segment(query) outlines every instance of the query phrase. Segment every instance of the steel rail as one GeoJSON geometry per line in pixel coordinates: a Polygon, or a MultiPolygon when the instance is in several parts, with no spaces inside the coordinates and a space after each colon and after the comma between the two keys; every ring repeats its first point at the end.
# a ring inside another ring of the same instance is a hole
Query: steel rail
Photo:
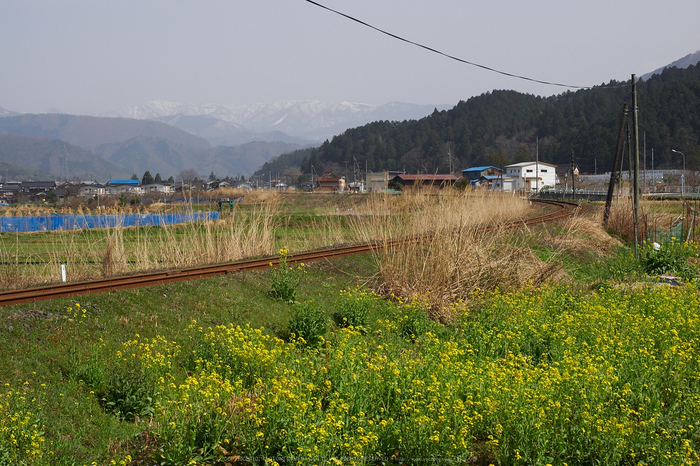
{"type": "MultiPolygon", "coordinates": [[[[265,269],[279,266],[279,256],[271,256],[262,258],[241,260],[225,264],[194,267],[176,270],[143,273],[119,277],[36,287],[25,289],[0,292],[0,306],[4,306],[29,302],[47,300],[65,297],[144,287],[217,276],[240,272],[265,269]]],[[[382,242],[373,242],[356,245],[327,248],[290,255],[287,259],[288,264],[306,263],[395,248],[400,248],[425,242],[432,238],[433,234],[427,234],[422,236],[382,242]]],[[[556,211],[540,216],[499,225],[489,225],[481,227],[482,232],[494,231],[502,228],[509,229],[519,228],[524,225],[531,226],[562,219],[572,215],[578,204],[560,201],[535,200],[539,203],[559,207],[556,211]]]]}

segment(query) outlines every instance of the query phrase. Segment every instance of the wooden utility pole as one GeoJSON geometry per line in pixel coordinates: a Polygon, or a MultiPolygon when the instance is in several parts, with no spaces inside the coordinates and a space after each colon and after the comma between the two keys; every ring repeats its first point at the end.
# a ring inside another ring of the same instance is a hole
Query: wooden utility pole
{"type": "Polygon", "coordinates": [[[570,166],[571,164],[570,171],[571,169],[572,187],[572,197],[575,201],[576,198],[575,185],[575,177],[574,170],[575,172],[574,158],[574,152],[572,148],[571,155],[571,159],[570,166]]]}
{"type": "Polygon", "coordinates": [[[614,190],[614,186],[617,175],[617,166],[618,168],[621,152],[625,125],[628,112],[628,105],[624,103],[616,149],[611,170],[611,173],[606,200],[603,219],[603,226],[606,226],[609,218],[610,211],[614,190]]]}
{"type": "Polygon", "coordinates": [[[638,110],[636,76],[632,74],[631,79],[632,83],[633,115],[633,132],[634,154],[633,162],[634,166],[633,189],[634,189],[633,200],[633,212],[635,243],[635,257],[639,259],[639,245],[638,228],[639,220],[638,216],[639,198],[639,167],[640,163],[639,151],[638,124],[638,110]]]}

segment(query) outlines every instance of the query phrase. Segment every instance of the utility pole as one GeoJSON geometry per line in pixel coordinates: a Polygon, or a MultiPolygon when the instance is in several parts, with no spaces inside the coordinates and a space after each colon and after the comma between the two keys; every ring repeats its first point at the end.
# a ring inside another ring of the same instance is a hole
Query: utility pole
{"type": "Polygon", "coordinates": [[[622,146],[625,125],[628,112],[628,105],[624,103],[616,150],[613,160],[613,164],[611,169],[611,173],[606,200],[603,219],[603,226],[606,226],[608,221],[609,217],[613,194],[614,194],[614,187],[617,174],[617,167],[619,162],[622,146]]]}
{"type": "Polygon", "coordinates": [[[571,163],[570,161],[571,168],[572,188],[572,197],[575,201],[576,198],[575,185],[575,180],[574,169],[575,171],[574,164],[574,152],[572,148],[571,155],[571,163]]]}
{"type": "Polygon", "coordinates": [[[539,169],[539,140],[537,136],[536,143],[536,168],[535,172],[536,180],[536,195],[539,195],[539,176],[540,178],[539,169]]]}
{"type": "Polygon", "coordinates": [[[637,94],[636,77],[633,73],[631,77],[632,85],[633,113],[633,130],[634,152],[634,170],[633,187],[634,191],[633,198],[634,209],[633,214],[635,242],[635,256],[638,260],[639,256],[638,220],[639,194],[639,155],[638,120],[638,109],[637,94]]]}

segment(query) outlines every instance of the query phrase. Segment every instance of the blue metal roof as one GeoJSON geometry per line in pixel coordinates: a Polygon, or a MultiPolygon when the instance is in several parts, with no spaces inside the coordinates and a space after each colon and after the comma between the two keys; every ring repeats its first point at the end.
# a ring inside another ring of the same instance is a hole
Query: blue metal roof
{"type": "Polygon", "coordinates": [[[477,167],[473,167],[462,170],[462,173],[466,172],[477,171],[484,171],[492,168],[500,171],[502,170],[498,168],[493,166],[481,166],[477,167]]]}
{"type": "Polygon", "coordinates": [[[140,180],[134,180],[128,179],[130,180],[109,180],[107,184],[112,185],[126,185],[139,186],[140,184],[140,180]]]}

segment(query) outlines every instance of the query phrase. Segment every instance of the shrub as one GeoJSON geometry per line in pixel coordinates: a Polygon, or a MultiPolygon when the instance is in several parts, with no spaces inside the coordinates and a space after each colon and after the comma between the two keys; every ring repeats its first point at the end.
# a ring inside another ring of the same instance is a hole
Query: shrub
{"type": "Polygon", "coordinates": [[[314,346],[320,343],[321,339],[326,333],[328,321],[328,316],[311,302],[296,305],[288,326],[288,331],[291,337],[301,340],[310,346],[314,346]]]}

